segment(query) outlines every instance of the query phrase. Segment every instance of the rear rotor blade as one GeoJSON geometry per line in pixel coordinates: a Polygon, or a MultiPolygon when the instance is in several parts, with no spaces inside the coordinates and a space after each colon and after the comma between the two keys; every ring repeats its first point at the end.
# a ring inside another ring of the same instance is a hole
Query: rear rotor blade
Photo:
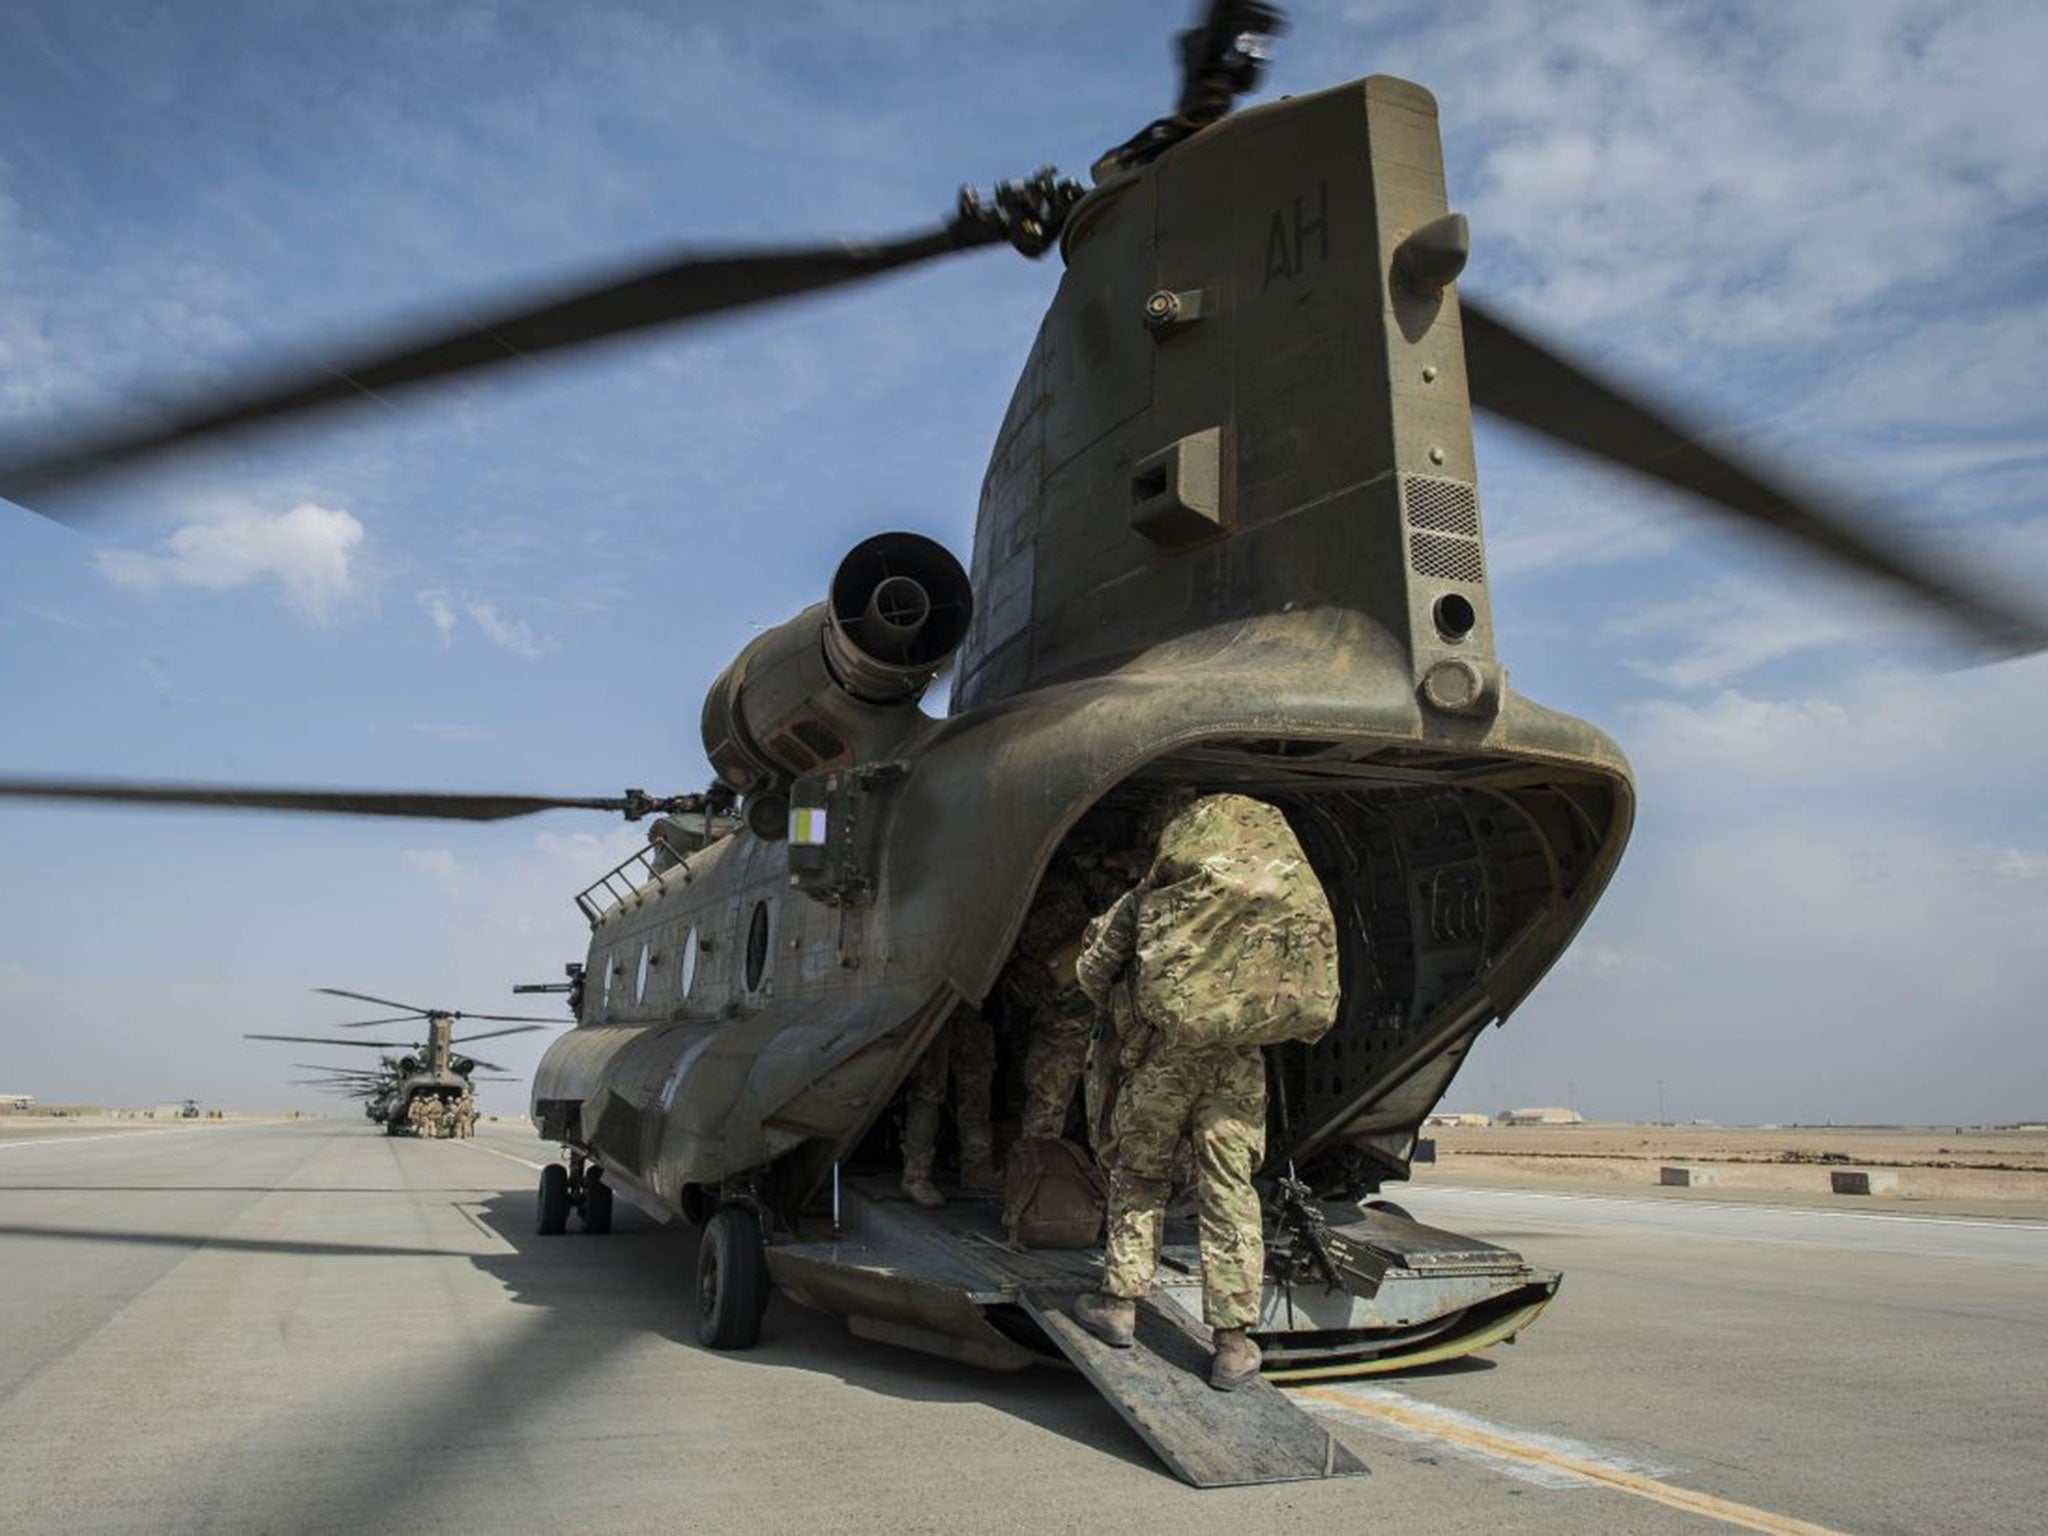
{"type": "Polygon", "coordinates": [[[536,1031],[543,1026],[537,1024],[529,1024],[495,1030],[451,1039],[451,1045],[461,1045],[475,1041],[536,1031]]]}
{"type": "Polygon", "coordinates": [[[312,990],[319,994],[335,996],[401,1010],[411,1016],[426,1017],[433,1013],[431,1009],[348,990],[329,987],[318,987],[312,990]]]}
{"type": "MultiPolygon", "coordinates": [[[[563,1026],[571,1021],[560,1017],[500,1015],[460,1012],[454,1012],[448,1016],[457,1019],[470,1019],[497,1022],[522,1022],[546,1025],[563,1026]]],[[[480,1036],[472,1036],[471,1038],[483,1038],[480,1036]]]]}
{"type": "Polygon", "coordinates": [[[290,790],[262,787],[132,783],[117,781],[0,779],[0,797],[104,802],[122,804],[239,809],[484,822],[504,820],[556,809],[626,810],[628,803],[623,797],[585,798],[350,790],[290,790]]]}
{"type": "Polygon", "coordinates": [[[0,495],[29,507],[44,493],[185,445],[349,404],[384,401],[391,394],[429,381],[473,373],[618,336],[829,289],[1004,237],[1001,232],[962,217],[938,229],[881,244],[842,243],[813,247],[674,255],[633,269],[534,290],[471,324],[413,326],[329,366],[275,373],[229,395],[186,401],[146,428],[111,426],[0,459],[0,495]]]}
{"type": "Polygon", "coordinates": [[[2048,648],[2048,622],[1980,588],[1976,582],[1922,555],[1895,548],[1895,536],[1821,493],[1799,487],[1699,441],[1682,419],[1597,378],[1593,371],[1538,342],[1479,303],[1460,295],[1472,403],[1504,419],[1687,492],[1747,525],[1765,527],[1834,562],[1904,588],[2005,656],[2048,648]]]}
{"type": "Polygon", "coordinates": [[[247,1039],[301,1043],[314,1043],[343,1047],[414,1050],[418,1048],[416,1042],[372,1041],[349,1039],[335,1039],[331,1037],[308,1037],[273,1034],[244,1033],[243,1038],[247,1039]]]}
{"type": "Polygon", "coordinates": [[[405,1014],[396,1016],[360,1021],[337,1022],[329,1027],[342,1028],[362,1028],[397,1023],[414,1023],[426,1016],[419,1014],[405,1014]]]}

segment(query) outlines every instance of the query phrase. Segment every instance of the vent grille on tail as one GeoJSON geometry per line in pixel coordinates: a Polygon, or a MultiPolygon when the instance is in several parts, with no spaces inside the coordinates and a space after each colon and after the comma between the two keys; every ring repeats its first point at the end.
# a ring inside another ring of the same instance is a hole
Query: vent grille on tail
{"type": "Polygon", "coordinates": [[[1410,564],[1416,575],[1480,585],[1484,580],[1476,488],[1466,483],[1420,475],[1400,475],[1399,480],[1404,516],[1410,532],[1410,564]]]}

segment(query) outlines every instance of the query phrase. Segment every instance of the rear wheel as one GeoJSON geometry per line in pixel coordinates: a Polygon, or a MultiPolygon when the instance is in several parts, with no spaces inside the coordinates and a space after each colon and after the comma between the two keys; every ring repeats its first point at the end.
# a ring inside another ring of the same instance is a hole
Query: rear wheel
{"type": "Polygon", "coordinates": [[[537,1196],[537,1232],[543,1235],[557,1235],[564,1232],[570,1205],[568,1169],[562,1164],[550,1163],[541,1170],[537,1196]]]}
{"type": "Polygon", "coordinates": [[[582,1226],[586,1234],[606,1235],[611,1229],[613,1210],[613,1192],[594,1169],[586,1172],[583,1183],[582,1226]]]}
{"type": "Polygon", "coordinates": [[[757,1344],[770,1289],[758,1218],[751,1209],[734,1203],[720,1206],[703,1231],[697,1263],[697,1330],[700,1343],[717,1350],[745,1350],[757,1344]]]}

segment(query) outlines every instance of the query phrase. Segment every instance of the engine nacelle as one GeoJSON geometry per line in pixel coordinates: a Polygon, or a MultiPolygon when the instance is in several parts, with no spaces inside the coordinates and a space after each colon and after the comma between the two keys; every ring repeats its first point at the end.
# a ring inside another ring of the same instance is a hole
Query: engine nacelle
{"type": "Polygon", "coordinates": [[[946,548],[918,534],[888,533],[862,541],[842,560],[831,582],[829,599],[751,641],[710,687],[702,713],[702,735],[707,756],[721,781],[751,798],[774,792],[802,775],[877,755],[916,718],[914,705],[962,641],[972,618],[972,593],[967,574],[946,548]]]}

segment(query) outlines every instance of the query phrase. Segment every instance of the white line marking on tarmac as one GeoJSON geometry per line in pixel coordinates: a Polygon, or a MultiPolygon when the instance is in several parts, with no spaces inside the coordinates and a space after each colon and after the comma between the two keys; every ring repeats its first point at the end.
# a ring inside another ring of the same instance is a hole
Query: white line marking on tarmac
{"type": "Polygon", "coordinates": [[[1815,1206],[1718,1200],[1644,1198],[1639,1196],[1580,1192],[1541,1191],[1509,1188],[1417,1184],[1408,1191],[1420,1200],[1432,1192],[1453,1195],[1614,1204],[1664,1211],[1689,1208],[1818,1217],[1838,1220],[1932,1224],[2034,1231],[2048,1230],[2048,1221],[1937,1215],[1898,1211],[1854,1211],[1815,1206]]]}
{"type": "Polygon", "coordinates": [[[205,1129],[188,1129],[161,1127],[152,1129],[83,1135],[67,1135],[60,1132],[0,1140],[0,1151],[30,1146],[74,1146],[83,1143],[148,1135],[203,1135],[225,1130],[254,1128],[248,1125],[218,1126],[205,1129]]]}
{"type": "Polygon", "coordinates": [[[467,1145],[472,1149],[518,1163],[537,1171],[541,1170],[545,1165],[490,1147],[482,1145],[473,1140],[463,1140],[459,1144],[467,1145]]]}
{"type": "Polygon", "coordinates": [[[1354,1416],[1405,1441],[1432,1441],[1518,1478],[1552,1488],[1595,1486],[1649,1500],[1682,1511],[1773,1536],[1839,1536],[1828,1528],[1664,1482],[1664,1469],[1649,1467],[1564,1438],[1516,1430],[1467,1414],[1429,1404],[1388,1388],[1346,1384],[1288,1389],[1290,1395],[1320,1409],[1354,1416]]]}

